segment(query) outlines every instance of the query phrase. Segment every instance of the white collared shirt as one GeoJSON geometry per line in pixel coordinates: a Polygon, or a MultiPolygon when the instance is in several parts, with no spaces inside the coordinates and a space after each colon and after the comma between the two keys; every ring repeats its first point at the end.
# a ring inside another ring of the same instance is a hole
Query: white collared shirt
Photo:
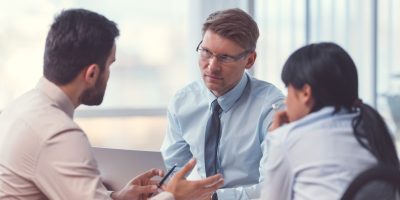
{"type": "MultiPolygon", "coordinates": [[[[272,105],[277,103],[282,104],[284,97],[280,91],[272,84],[256,79],[245,72],[238,84],[228,92],[222,96],[218,97],[218,102],[222,109],[220,116],[221,124],[221,136],[218,147],[218,152],[217,157],[219,166],[218,170],[222,175],[224,179],[224,184],[221,188],[217,190],[218,199],[223,200],[241,199],[244,200],[260,197],[260,183],[264,180],[260,169],[262,166],[261,159],[267,155],[262,153],[265,146],[264,138],[267,134],[267,130],[272,120],[274,112],[272,105]]],[[[197,159],[197,164],[192,173],[193,177],[199,179],[206,178],[205,165],[205,131],[208,120],[212,113],[211,108],[211,104],[216,98],[209,89],[205,86],[203,81],[200,80],[187,86],[178,92],[172,100],[168,109],[168,129],[161,150],[167,168],[171,168],[175,164],[180,168],[193,157],[197,159]]]]}
{"type": "Polygon", "coordinates": [[[277,199],[282,200],[309,200],[313,199],[326,200],[338,200],[350,182],[361,172],[377,163],[376,158],[368,151],[359,144],[354,135],[351,124],[352,120],[358,113],[347,113],[343,111],[333,114],[333,107],[326,107],[299,120],[288,124],[270,133],[267,138],[268,153],[268,157],[265,162],[264,166],[265,181],[262,190],[262,200],[269,200],[277,199]]]}

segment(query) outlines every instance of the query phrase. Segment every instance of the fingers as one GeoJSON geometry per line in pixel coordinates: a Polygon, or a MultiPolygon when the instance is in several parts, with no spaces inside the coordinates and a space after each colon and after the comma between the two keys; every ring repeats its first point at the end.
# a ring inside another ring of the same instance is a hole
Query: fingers
{"type": "Polygon", "coordinates": [[[141,174],[134,179],[150,179],[155,176],[164,176],[164,172],[160,169],[153,168],[153,169],[147,171],[141,174]]]}
{"type": "Polygon", "coordinates": [[[224,182],[222,179],[221,181],[210,187],[204,188],[203,191],[205,193],[212,193],[222,187],[224,182]]]}
{"type": "Polygon", "coordinates": [[[224,182],[224,181],[221,175],[220,174],[216,175],[215,175],[202,180],[196,181],[191,182],[194,183],[194,188],[195,188],[199,191],[202,196],[207,197],[207,196],[210,197],[212,193],[216,191],[218,189],[223,186],[224,182]]]}
{"type": "Polygon", "coordinates": [[[166,191],[167,191],[167,186],[165,185],[161,185],[161,190],[166,191]]]}
{"type": "Polygon", "coordinates": [[[196,160],[195,159],[191,159],[182,169],[175,174],[176,177],[181,178],[182,178],[193,169],[196,164],[196,160]]]}
{"type": "Polygon", "coordinates": [[[278,111],[275,113],[273,121],[269,129],[268,130],[268,131],[272,131],[278,128],[284,124],[289,122],[287,113],[284,109],[284,111],[278,111]]]}
{"type": "Polygon", "coordinates": [[[157,175],[161,177],[163,177],[165,174],[163,170],[159,169],[157,169],[158,173],[157,175]]]}
{"type": "Polygon", "coordinates": [[[212,192],[218,189],[223,186],[224,182],[225,181],[221,178],[211,184],[208,185],[204,188],[205,192],[212,192]]]}
{"type": "Polygon", "coordinates": [[[279,111],[275,113],[274,120],[278,120],[276,121],[283,123],[281,122],[286,122],[288,118],[287,119],[287,114],[286,110],[282,110],[284,111],[279,111]]]}
{"type": "Polygon", "coordinates": [[[160,181],[161,180],[149,180],[148,185],[158,185],[160,181]]]}
{"type": "Polygon", "coordinates": [[[204,179],[196,181],[197,183],[197,184],[201,185],[205,187],[209,187],[209,186],[213,185],[221,180],[223,180],[221,174],[217,174],[212,176],[205,178],[207,179],[204,179]]]}
{"type": "Polygon", "coordinates": [[[149,185],[145,186],[135,186],[135,189],[134,190],[139,194],[148,194],[153,193],[157,191],[157,186],[155,185],[149,185]]]}

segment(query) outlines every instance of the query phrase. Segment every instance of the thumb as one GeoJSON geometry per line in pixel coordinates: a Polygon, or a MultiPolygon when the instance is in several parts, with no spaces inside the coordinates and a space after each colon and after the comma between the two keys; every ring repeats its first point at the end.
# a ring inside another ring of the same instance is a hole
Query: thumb
{"type": "Polygon", "coordinates": [[[179,172],[177,172],[175,176],[179,177],[180,178],[184,177],[184,176],[192,170],[196,164],[196,160],[195,159],[191,159],[179,172]]]}
{"type": "Polygon", "coordinates": [[[146,186],[133,186],[136,188],[134,189],[137,193],[141,194],[144,194],[153,193],[157,191],[157,186],[155,185],[148,185],[146,186]]]}

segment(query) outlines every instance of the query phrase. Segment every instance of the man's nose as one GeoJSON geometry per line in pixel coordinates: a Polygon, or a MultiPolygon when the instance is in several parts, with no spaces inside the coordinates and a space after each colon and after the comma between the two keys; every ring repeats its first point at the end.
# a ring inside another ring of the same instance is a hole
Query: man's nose
{"type": "Polygon", "coordinates": [[[211,71],[219,71],[220,69],[220,63],[218,62],[218,58],[216,56],[212,56],[209,60],[208,67],[211,71]]]}

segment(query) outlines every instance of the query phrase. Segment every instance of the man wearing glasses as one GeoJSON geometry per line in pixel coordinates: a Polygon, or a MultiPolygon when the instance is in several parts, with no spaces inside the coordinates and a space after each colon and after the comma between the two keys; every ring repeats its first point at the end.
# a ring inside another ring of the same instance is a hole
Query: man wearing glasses
{"type": "Polygon", "coordinates": [[[260,161],[266,157],[263,153],[265,146],[264,140],[274,112],[271,105],[282,105],[283,96],[277,88],[269,83],[258,80],[246,73],[244,69],[250,69],[256,60],[256,44],[259,34],[257,25],[251,17],[240,9],[230,9],[212,13],[203,25],[203,37],[196,50],[199,56],[199,66],[203,80],[195,81],[176,93],[168,109],[168,127],[166,136],[161,149],[167,168],[171,167],[175,164],[181,167],[194,156],[198,162],[191,175],[202,179],[219,173],[224,177],[224,186],[212,195],[211,199],[250,199],[259,197],[259,185],[263,178],[260,172],[260,161]]]}

